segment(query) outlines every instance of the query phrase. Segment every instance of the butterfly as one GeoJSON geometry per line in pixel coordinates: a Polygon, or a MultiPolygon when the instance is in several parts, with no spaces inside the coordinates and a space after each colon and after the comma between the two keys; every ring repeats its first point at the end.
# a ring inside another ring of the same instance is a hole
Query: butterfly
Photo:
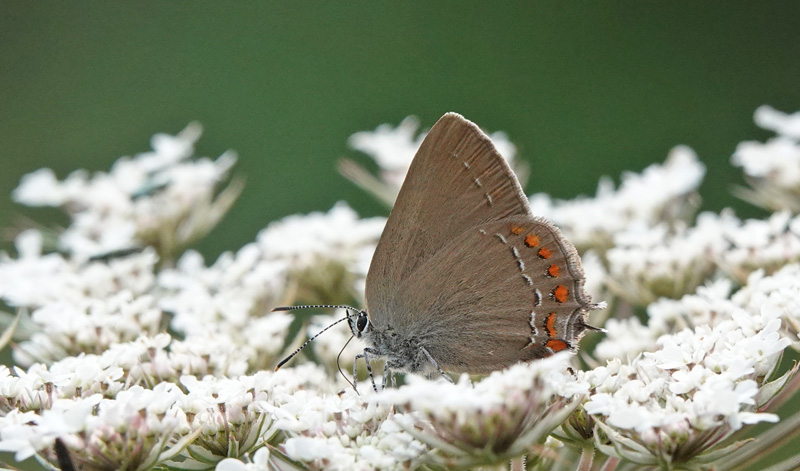
{"type": "MultiPolygon", "coordinates": [[[[377,246],[366,279],[366,307],[362,311],[348,306],[325,306],[349,309],[346,319],[354,336],[368,344],[355,360],[365,360],[372,379],[371,360],[385,359],[384,386],[389,370],[429,374],[461,373],[484,374],[521,362],[527,362],[567,350],[575,350],[585,330],[600,330],[585,323],[589,311],[598,307],[584,290],[585,279],[578,252],[554,224],[531,213],[528,201],[513,171],[478,126],[455,113],[446,113],[429,131],[413,160],[377,246]]],[[[287,311],[307,306],[276,308],[287,311]]]]}

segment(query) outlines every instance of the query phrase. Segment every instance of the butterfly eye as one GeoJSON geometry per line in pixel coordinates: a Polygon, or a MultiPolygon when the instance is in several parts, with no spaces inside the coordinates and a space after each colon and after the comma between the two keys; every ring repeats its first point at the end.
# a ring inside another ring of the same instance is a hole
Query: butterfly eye
{"type": "Polygon", "coordinates": [[[368,324],[368,319],[367,314],[364,313],[360,314],[357,320],[356,325],[358,332],[361,333],[365,330],[368,324]]]}

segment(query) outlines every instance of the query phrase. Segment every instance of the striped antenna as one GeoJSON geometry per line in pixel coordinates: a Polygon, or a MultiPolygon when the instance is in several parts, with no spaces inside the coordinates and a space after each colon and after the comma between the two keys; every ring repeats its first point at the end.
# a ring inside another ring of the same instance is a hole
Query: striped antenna
{"type": "Polygon", "coordinates": [[[329,325],[312,337],[310,338],[292,353],[280,362],[279,362],[275,368],[275,372],[282,366],[290,360],[312,341],[327,330],[341,322],[349,319],[354,315],[361,312],[357,309],[346,305],[303,305],[299,306],[293,306],[277,307],[272,309],[272,312],[281,311],[290,311],[298,309],[317,308],[323,308],[344,309],[355,312],[353,314],[349,314],[344,318],[338,320],[329,325]]]}

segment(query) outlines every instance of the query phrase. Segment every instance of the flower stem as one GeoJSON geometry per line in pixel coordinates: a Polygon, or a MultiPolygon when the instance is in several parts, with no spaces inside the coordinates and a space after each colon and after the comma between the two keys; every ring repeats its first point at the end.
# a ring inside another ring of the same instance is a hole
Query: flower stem
{"type": "Polygon", "coordinates": [[[606,460],[602,467],[601,466],[600,471],[615,471],[620,461],[620,459],[616,457],[613,457],[609,456],[606,460]]]}
{"type": "Polygon", "coordinates": [[[782,461],[762,470],[763,471],[791,471],[795,470],[800,469],[800,454],[797,454],[787,459],[782,461]]]}
{"type": "Polygon", "coordinates": [[[587,446],[582,449],[581,457],[577,467],[575,471],[590,471],[592,467],[594,455],[595,451],[593,447],[587,446]]]}
{"type": "Polygon", "coordinates": [[[800,411],[787,418],[759,435],[751,445],[740,448],[718,462],[719,469],[744,469],[773,451],[800,435],[800,411]]]}

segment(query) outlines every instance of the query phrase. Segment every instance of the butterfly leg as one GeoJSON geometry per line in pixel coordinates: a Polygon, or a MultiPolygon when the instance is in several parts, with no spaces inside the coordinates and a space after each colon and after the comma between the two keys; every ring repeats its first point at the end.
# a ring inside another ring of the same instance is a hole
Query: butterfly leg
{"type": "Polygon", "coordinates": [[[353,365],[353,387],[357,394],[358,393],[357,388],[358,377],[357,376],[357,366],[359,359],[366,357],[363,353],[359,353],[361,354],[357,354],[354,358],[353,365]]]}
{"type": "Polygon", "coordinates": [[[353,372],[354,384],[357,384],[357,363],[359,359],[363,358],[374,390],[378,393],[378,389],[374,379],[372,368],[370,362],[370,355],[380,356],[380,353],[378,351],[371,348],[365,348],[361,354],[357,354],[354,359],[353,366],[353,372]]]}
{"type": "Polygon", "coordinates": [[[381,390],[383,390],[386,388],[388,379],[390,372],[389,362],[386,362],[384,365],[382,383],[381,390]]]}
{"type": "Polygon", "coordinates": [[[388,359],[384,367],[383,374],[384,379],[383,380],[384,388],[388,382],[387,377],[392,383],[392,387],[395,388],[397,387],[397,372],[402,371],[404,366],[400,361],[388,359]]]}
{"type": "Polygon", "coordinates": [[[420,347],[421,350],[427,358],[440,374],[444,378],[451,383],[454,381],[443,371],[435,360],[428,351],[424,347],[420,347]]]}

